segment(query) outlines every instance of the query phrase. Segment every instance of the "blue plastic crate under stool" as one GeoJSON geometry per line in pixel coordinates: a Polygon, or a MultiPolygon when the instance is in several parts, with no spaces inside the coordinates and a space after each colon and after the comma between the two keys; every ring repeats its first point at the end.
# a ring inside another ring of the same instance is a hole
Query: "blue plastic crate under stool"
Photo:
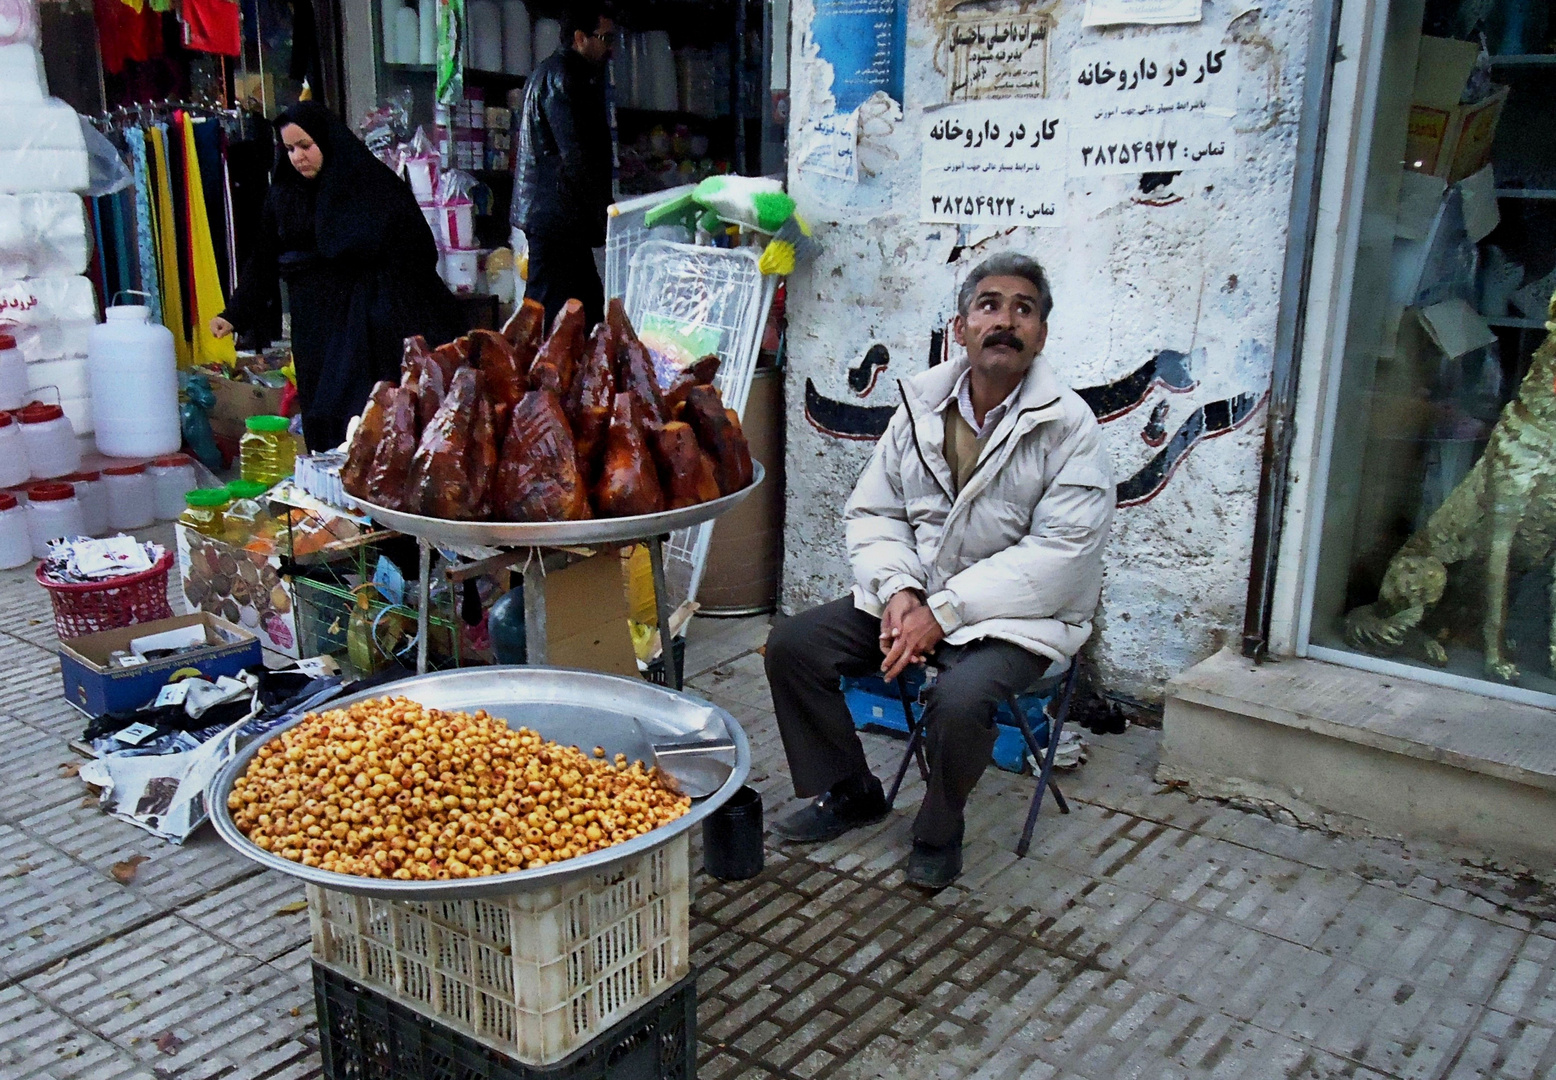
{"type": "MultiPolygon", "coordinates": [[[[874,675],[854,678],[846,677],[841,681],[845,699],[857,730],[872,728],[906,735],[907,729],[896,686],[874,675]]],[[[1003,770],[1020,773],[1028,771],[1027,747],[1007,705],[1002,703],[997,707],[995,717],[999,730],[991,755],[994,764],[1003,770]]],[[[1047,726],[1044,710],[1052,695],[1030,694],[1017,698],[1040,744],[1047,748],[1047,726]]],[[[921,715],[922,707],[916,700],[923,681],[923,668],[914,667],[904,675],[915,719],[921,715]]]]}

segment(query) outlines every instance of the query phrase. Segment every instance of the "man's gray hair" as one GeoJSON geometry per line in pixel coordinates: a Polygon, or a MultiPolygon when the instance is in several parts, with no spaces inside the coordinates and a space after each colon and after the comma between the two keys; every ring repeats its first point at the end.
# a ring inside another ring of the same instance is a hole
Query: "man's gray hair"
{"type": "Polygon", "coordinates": [[[1038,294],[1041,318],[1046,322],[1053,306],[1051,291],[1044,270],[1038,262],[1027,256],[1012,251],[991,256],[976,266],[963,283],[958,293],[957,304],[959,314],[964,317],[969,313],[979,285],[984,279],[994,276],[1006,276],[1023,278],[1033,285],[1038,294]]]}

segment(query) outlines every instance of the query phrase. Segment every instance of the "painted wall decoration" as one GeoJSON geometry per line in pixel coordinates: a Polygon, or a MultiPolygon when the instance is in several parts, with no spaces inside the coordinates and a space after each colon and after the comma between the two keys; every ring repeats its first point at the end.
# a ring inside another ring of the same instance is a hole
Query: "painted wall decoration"
{"type": "MultiPolygon", "coordinates": [[[[1199,443],[1235,431],[1251,418],[1268,395],[1248,392],[1208,403],[1193,410],[1168,440],[1164,426],[1170,409],[1166,400],[1157,402],[1140,436],[1147,446],[1163,448],[1137,471],[1117,484],[1118,505],[1122,508],[1143,505],[1158,496],[1199,443]]],[[[1103,425],[1130,414],[1160,389],[1173,394],[1191,393],[1199,385],[1191,373],[1191,355],[1165,348],[1130,373],[1108,383],[1075,389],[1103,425]]],[[[829,437],[864,442],[876,441],[886,431],[897,405],[867,405],[827,398],[809,377],[805,381],[804,417],[813,429],[829,437]]],[[[882,344],[873,344],[858,365],[848,370],[849,388],[861,397],[868,396],[889,363],[889,353],[882,344]]]]}

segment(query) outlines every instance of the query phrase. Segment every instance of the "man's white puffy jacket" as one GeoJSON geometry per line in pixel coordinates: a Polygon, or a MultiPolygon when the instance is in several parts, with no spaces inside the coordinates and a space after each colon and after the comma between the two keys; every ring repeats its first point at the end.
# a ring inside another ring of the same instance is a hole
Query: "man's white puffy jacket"
{"type": "Polygon", "coordinates": [[[855,606],[877,616],[891,597],[904,588],[921,589],[952,646],[983,638],[1001,639],[1057,660],[1073,657],[1089,636],[1102,582],[1102,555],[1116,502],[1110,464],[1094,414],[1074,392],[1060,385],[1045,359],[1036,357],[1016,401],[986,441],[975,471],[956,497],[944,450],[946,408],[957,408],[954,391],[968,361],[940,365],[901,384],[903,400],[859,480],[845,510],[846,538],[855,579],[855,606]]]}

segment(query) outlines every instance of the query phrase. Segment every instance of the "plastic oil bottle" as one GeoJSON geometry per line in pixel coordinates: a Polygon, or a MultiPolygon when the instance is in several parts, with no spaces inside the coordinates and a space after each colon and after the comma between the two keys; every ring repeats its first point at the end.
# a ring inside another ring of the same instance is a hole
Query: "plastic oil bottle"
{"type": "Polygon", "coordinates": [[[261,482],[268,488],[293,473],[295,462],[296,444],[289,430],[289,421],[284,416],[260,415],[248,418],[245,423],[246,430],[240,441],[240,471],[243,480],[261,482]]]}

